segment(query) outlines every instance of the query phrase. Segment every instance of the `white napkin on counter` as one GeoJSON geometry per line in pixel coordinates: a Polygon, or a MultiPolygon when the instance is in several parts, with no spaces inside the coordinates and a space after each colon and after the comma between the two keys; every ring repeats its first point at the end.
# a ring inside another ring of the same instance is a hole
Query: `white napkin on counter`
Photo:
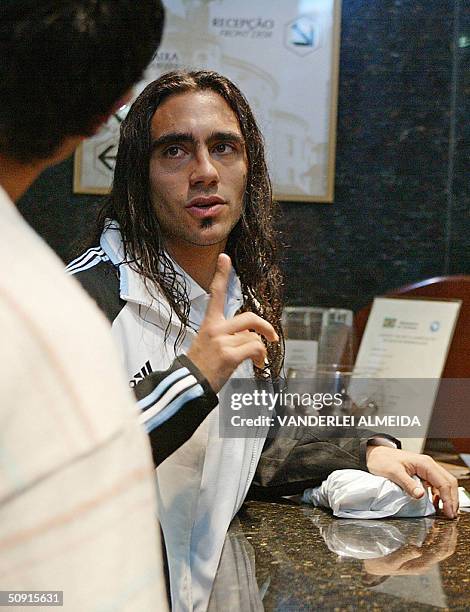
{"type": "MultiPolygon", "coordinates": [[[[302,502],[324,507],[330,508],[335,516],[343,518],[370,519],[389,517],[424,517],[435,513],[435,509],[427,494],[418,499],[412,498],[399,486],[388,479],[359,470],[347,469],[333,471],[329,476],[319,487],[305,490],[302,498],[302,502]]],[[[418,477],[414,475],[417,485],[421,484],[418,477]]]]}

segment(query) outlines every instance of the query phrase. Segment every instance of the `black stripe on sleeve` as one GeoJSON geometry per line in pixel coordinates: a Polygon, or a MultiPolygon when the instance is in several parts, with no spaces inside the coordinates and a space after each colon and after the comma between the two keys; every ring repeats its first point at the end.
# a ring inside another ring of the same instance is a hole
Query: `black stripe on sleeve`
{"type": "Polygon", "coordinates": [[[186,367],[194,376],[203,389],[203,395],[189,401],[171,417],[159,426],[151,431],[149,435],[154,462],[157,466],[188,440],[207,416],[218,403],[218,398],[196,366],[184,355],[176,359],[167,371],[161,372],[154,372],[148,376],[135,387],[134,391],[138,400],[148,396],[155,387],[167,376],[181,367],[186,367]]]}

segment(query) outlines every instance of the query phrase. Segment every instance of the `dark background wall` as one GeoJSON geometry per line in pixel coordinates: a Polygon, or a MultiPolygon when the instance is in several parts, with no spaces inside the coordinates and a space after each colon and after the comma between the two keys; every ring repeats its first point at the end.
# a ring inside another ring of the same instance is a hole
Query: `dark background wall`
{"type": "MultiPolygon", "coordinates": [[[[335,204],[282,203],[283,218],[281,228],[287,246],[284,263],[287,303],[295,305],[341,306],[357,309],[382,291],[441,274],[470,273],[470,188],[469,184],[470,0],[343,0],[335,204]]],[[[79,243],[90,234],[99,200],[96,196],[72,195],[72,164],[70,160],[46,172],[21,201],[20,208],[30,223],[38,230],[66,262],[80,251],[79,243]]]]}

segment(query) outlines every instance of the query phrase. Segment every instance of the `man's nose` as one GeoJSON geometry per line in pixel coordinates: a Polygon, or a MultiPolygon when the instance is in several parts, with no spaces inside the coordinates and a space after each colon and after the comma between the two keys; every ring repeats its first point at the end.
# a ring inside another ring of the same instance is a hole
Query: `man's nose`
{"type": "Polygon", "coordinates": [[[194,159],[194,166],[191,173],[190,179],[191,185],[195,185],[199,184],[208,185],[219,183],[219,174],[213,160],[210,155],[209,151],[199,151],[194,159]]]}

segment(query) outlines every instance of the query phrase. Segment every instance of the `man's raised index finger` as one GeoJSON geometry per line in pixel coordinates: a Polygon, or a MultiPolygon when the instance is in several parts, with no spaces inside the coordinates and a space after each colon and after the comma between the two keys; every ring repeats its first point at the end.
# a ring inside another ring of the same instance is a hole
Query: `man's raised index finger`
{"type": "Polygon", "coordinates": [[[223,253],[218,256],[216,270],[210,286],[210,298],[206,314],[206,316],[223,316],[226,295],[229,276],[231,271],[231,258],[226,254],[223,253]]]}

